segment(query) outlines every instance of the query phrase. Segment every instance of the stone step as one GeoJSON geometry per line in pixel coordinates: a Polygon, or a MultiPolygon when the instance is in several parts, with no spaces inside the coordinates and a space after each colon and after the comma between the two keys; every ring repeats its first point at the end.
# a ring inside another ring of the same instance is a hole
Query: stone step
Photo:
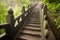
{"type": "Polygon", "coordinates": [[[39,24],[25,24],[27,25],[31,25],[38,26],[42,26],[39,24]]]}
{"type": "Polygon", "coordinates": [[[35,21],[33,20],[40,21],[40,19],[36,19],[33,18],[29,20],[32,20],[35,21]]]}
{"type": "Polygon", "coordinates": [[[28,21],[39,22],[41,21],[39,20],[28,20],[28,21]]]}
{"type": "Polygon", "coordinates": [[[36,15],[39,16],[41,14],[39,13],[34,13],[32,16],[36,15]]]}
{"type": "Polygon", "coordinates": [[[30,22],[36,23],[40,23],[40,21],[38,20],[30,20],[26,21],[29,22],[32,23],[30,22]]]}
{"type": "Polygon", "coordinates": [[[40,22],[27,22],[25,23],[32,24],[40,24],[40,22]]]}
{"type": "Polygon", "coordinates": [[[16,40],[26,40],[26,39],[18,37],[16,40]]]}
{"type": "Polygon", "coordinates": [[[35,18],[40,17],[39,15],[35,16],[37,15],[32,15],[32,17],[37,17],[35,18]]]}
{"type": "Polygon", "coordinates": [[[33,27],[27,26],[25,27],[24,28],[24,29],[29,30],[37,31],[41,31],[41,28],[39,27],[33,27]]]}
{"type": "Polygon", "coordinates": [[[39,24],[26,24],[25,26],[37,27],[41,27],[41,25],[39,24]]]}
{"type": "Polygon", "coordinates": [[[39,16],[35,16],[35,15],[30,18],[41,18],[39,16]]]}
{"type": "Polygon", "coordinates": [[[32,15],[32,17],[39,17],[39,15],[35,14],[37,15],[32,15]]]}
{"type": "Polygon", "coordinates": [[[41,37],[38,37],[34,36],[36,37],[29,35],[25,34],[21,34],[23,35],[19,36],[20,39],[31,40],[41,40],[41,37]]]}
{"type": "Polygon", "coordinates": [[[22,34],[26,34],[38,37],[41,37],[41,30],[40,32],[36,31],[28,30],[24,30],[23,29],[22,34]]]}
{"type": "Polygon", "coordinates": [[[35,20],[40,20],[40,18],[31,18],[30,20],[34,19],[35,20]]]}

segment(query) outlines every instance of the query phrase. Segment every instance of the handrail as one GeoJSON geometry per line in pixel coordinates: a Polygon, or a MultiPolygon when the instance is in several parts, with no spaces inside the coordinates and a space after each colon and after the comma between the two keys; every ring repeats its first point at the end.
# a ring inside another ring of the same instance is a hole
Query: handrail
{"type": "Polygon", "coordinates": [[[46,35],[48,34],[48,30],[46,28],[47,24],[47,20],[44,19],[46,19],[46,15],[44,15],[45,12],[43,11],[45,11],[43,6],[45,5],[41,4],[40,16],[40,23],[42,30],[41,28],[42,34],[42,40],[45,40],[46,35]]]}
{"type": "MultiPolygon", "coordinates": [[[[21,13],[20,17],[18,17],[16,18],[16,22],[17,20],[19,24],[18,23],[17,26],[14,28],[17,28],[15,30],[17,34],[16,36],[18,36],[19,32],[18,31],[18,34],[16,30],[21,30],[23,28],[21,27],[17,27],[19,26],[18,25],[22,26],[23,26],[23,25],[25,22],[27,18],[27,21],[32,14],[33,9],[34,9],[37,4],[36,4],[30,8],[28,8],[28,10],[24,12],[23,13],[22,15],[21,13]],[[19,22],[20,18],[23,20],[19,22]],[[20,28],[21,29],[19,29],[19,28],[20,28]]],[[[15,38],[16,38],[16,37],[15,36],[15,38]]]]}
{"type": "Polygon", "coordinates": [[[55,23],[52,18],[51,12],[49,11],[48,10],[46,5],[44,6],[45,8],[44,7],[45,13],[44,13],[46,16],[46,20],[48,21],[48,25],[49,27],[52,31],[55,37],[54,37],[56,40],[56,33],[55,32],[57,31],[55,27],[56,27],[55,23]]]}
{"type": "Polygon", "coordinates": [[[4,28],[8,25],[10,24],[7,23],[5,24],[0,24],[0,29],[4,28]]]}
{"type": "MultiPolygon", "coordinates": [[[[26,14],[30,9],[37,5],[36,3],[35,5],[29,8],[28,9],[28,10],[23,13],[25,14],[22,14],[15,19],[15,21],[21,17],[21,16],[26,14]]],[[[25,10],[25,9],[24,8],[24,10],[25,10]]]]}
{"type": "Polygon", "coordinates": [[[6,32],[6,35],[0,39],[3,39],[1,40],[8,38],[7,40],[12,39],[10,40],[15,40],[17,38],[17,34],[18,36],[20,29],[21,31],[21,26],[23,26],[23,25],[28,18],[28,17],[32,15],[32,12],[35,7],[37,4],[33,5],[32,7],[28,8],[28,10],[26,12],[24,6],[22,10],[23,12],[23,13],[15,19],[14,20],[13,10],[11,9],[8,10],[8,14],[6,19],[7,23],[5,24],[0,24],[0,29],[4,28],[6,32]],[[16,27],[14,26],[16,21],[18,21],[18,25],[17,23],[16,27]],[[20,17],[22,20],[23,21],[20,21],[20,17]]]}

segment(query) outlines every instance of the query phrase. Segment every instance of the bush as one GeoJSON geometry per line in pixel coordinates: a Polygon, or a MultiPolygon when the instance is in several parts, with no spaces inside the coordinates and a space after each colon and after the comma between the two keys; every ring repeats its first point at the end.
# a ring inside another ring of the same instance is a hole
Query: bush
{"type": "Polygon", "coordinates": [[[6,18],[5,19],[7,10],[4,4],[2,3],[0,3],[0,22],[4,23],[6,18]]]}

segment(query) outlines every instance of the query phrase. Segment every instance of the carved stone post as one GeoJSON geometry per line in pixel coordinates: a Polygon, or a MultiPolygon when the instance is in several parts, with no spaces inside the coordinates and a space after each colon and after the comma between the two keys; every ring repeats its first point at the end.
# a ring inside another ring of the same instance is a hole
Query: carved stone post
{"type": "Polygon", "coordinates": [[[23,14],[22,19],[24,19],[25,15],[25,7],[23,5],[22,12],[23,14]]]}
{"type": "Polygon", "coordinates": [[[45,16],[47,13],[47,6],[45,4],[44,11],[45,16]]]}
{"type": "Polygon", "coordinates": [[[23,5],[22,10],[23,15],[25,12],[25,7],[23,5]]]}
{"type": "MultiPolygon", "coordinates": [[[[29,15],[30,14],[30,10],[28,10],[28,14],[29,15]]],[[[28,9],[30,8],[30,5],[28,5],[28,9]]]]}
{"type": "Polygon", "coordinates": [[[8,14],[6,18],[6,22],[9,23],[13,28],[15,23],[14,19],[13,10],[11,8],[8,10],[8,14]]]}
{"type": "Polygon", "coordinates": [[[6,22],[10,24],[10,27],[9,24],[6,28],[6,32],[7,36],[11,39],[13,38],[14,30],[14,25],[15,23],[13,14],[13,10],[11,9],[9,9],[8,12],[6,19],[6,22]]]}

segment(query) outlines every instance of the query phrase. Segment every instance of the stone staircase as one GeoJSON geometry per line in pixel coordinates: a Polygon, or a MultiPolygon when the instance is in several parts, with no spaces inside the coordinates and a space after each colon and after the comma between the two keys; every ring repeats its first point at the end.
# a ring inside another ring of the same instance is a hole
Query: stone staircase
{"type": "Polygon", "coordinates": [[[24,26],[23,30],[22,31],[18,37],[18,39],[16,40],[41,40],[41,31],[40,18],[40,14],[38,13],[39,14],[35,13],[34,13],[29,20],[28,20],[24,26]]]}
{"type": "Polygon", "coordinates": [[[18,40],[42,40],[42,28],[40,22],[40,4],[38,4],[33,11],[33,12],[28,21],[25,22],[27,23],[25,23],[21,32],[17,39],[18,40]]]}

